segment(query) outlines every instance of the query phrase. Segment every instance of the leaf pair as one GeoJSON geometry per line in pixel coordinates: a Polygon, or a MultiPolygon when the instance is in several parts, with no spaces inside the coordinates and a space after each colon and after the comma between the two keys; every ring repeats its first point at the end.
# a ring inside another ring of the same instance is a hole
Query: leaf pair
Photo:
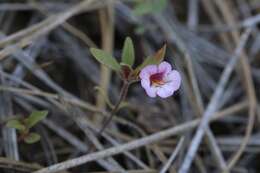
{"type": "Polygon", "coordinates": [[[132,66],[134,65],[135,57],[134,45],[130,37],[127,37],[124,42],[122,53],[121,63],[118,63],[116,59],[113,56],[106,52],[100,49],[93,48],[89,49],[92,54],[101,64],[105,65],[113,70],[121,72],[122,75],[123,73],[123,78],[129,80],[138,78],[137,77],[137,76],[141,69],[148,65],[155,64],[159,64],[164,58],[166,50],[166,45],[165,45],[152,56],[149,57],[145,59],[143,63],[133,70],[132,66]]]}
{"type": "Polygon", "coordinates": [[[122,54],[122,62],[120,63],[118,63],[116,59],[110,54],[100,49],[92,48],[91,47],[90,51],[95,58],[102,64],[116,71],[120,71],[121,69],[121,65],[119,64],[125,64],[131,67],[133,66],[135,58],[134,48],[133,43],[130,37],[127,37],[124,43],[122,54]]]}
{"type": "Polygon", "coordinates": [[[6,126],[10,128],[14,128],[18,130],[18,132],[22,135],[20,135],[26,143],[30,143],[28,144],[34,143],[40,140],[40,136],[39,134],[30,132],[30,129],[47,116],[48,112],[49,111],[33,111],[28,118],[22,119],[13,119],[8,121],[6,125],[6,126]]]}

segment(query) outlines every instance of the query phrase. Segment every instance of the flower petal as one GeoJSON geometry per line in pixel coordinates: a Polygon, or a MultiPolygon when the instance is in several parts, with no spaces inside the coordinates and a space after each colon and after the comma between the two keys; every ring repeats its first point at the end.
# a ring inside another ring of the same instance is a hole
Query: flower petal
{"type": "Polygon", "coordinates": [[[155,65],[149,65],[145,67],[141,70],[141,71],[139,75],[140,78],[143,79],[149,79],[149,77],[153,74],[157,72],[157,66],[155,65]]]}
{"type": "Polygon", "coordinates": [[[152,87],[146,88],[145,89],[145,90],[148,96],[153,98],[156,97],[156,93],[158,88],[156,87],[150,86],[152,87]]]}
{"type": "Polygon", "coordinates": [[[167,63],[169,62],[164,61],[160,63],[158,67],[158,72],[164,72],[166,74],[170,72],[171,72],[172,68],[171,64],[167,63]]]}
{"type": "Polygon", "coordinates": [[[179,72],[175,70],[174,70],[169,73],[168,74],[166,77],[166,79],[168,82],[167,86],[168,85],[172,86],[172,89],[175,91],[179,89],[181,84],[181,76],[179,72]]]}
{"type": "Polygon", "coordinates": [[[150,80],[148,79],[141,79],[141,85],[144,89],[149,88],[150,88],[150,80]]]}
{"type": "Polygon", "coordinates": [[[166,84],[166,85],[161,86],[163,87],[158,88],[157,93],[157,95],[161,97],[161,98],[165,98],[169,97],[173,95],[174,91],[171,86],[170,86],[166,84]]]}

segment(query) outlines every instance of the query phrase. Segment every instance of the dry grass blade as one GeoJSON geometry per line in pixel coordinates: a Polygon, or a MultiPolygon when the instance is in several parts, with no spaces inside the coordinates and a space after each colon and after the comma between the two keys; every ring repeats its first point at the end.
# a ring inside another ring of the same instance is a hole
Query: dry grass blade
{"type": "Polygon", "coordinates": [[[7,45],[14,42],[15,41],[19,41],[15,45],[18,47],[22,48],[32,43],[33,41],[41,36],[46,34],[55,28],[63,23],[68,19],[74,15],[78,14],[79,13],[86,8],[90,6],[90,4],[94,2],[93,0],[84,0],[71,8],[68,10],[57,15],[53,15],[49,17],[43,21],[29,28],[23,30],[14,34],[9,36],[0,42],[0,47],[2,47],[6,46],[7,47],[0,51],[0,59],[1,59],[14,52],[15,52],[15,48],[13,46],[7,46],[7,45]]]}
{"type": "Polygon", "coordinates": [[[220,79],[217,87],[211,99],[211,100],[204,113],[202,122],[201,122],[191,143],[188,151],[183,162],[181,167],[179,171],[181,173],[187,173],[189,170],[192,162],[201,142],[203,136],[208,125],[209,120],[211,115],[218,109],[217,105],[223,93],[225,85],[226,85],[235,66],[240,56],[240,54],[246,43],[251,31],[249,27],[242,36],[240,41],[239,44],[236,49],[233,57],[232,57],[227,65],[224,70],[220,79]]]}
{"type": "Polygon", "coordinates": [[[221,172],[229,173],[250,171],[257,172],[259,159],[258,155],[260,143],[259,136],[260,109],[258,101],[260,94],[256,89],[260,83],[260,28],[260,4],[255,0],[217,1],[199,0],[176,1],[170,0],[102,0],[20,1],[0,0],[0,76],[1,80],[0,91],[0,144],[0,151],[3,155],[0,159],[0,172],[35,172],[39,173],[57,172],[68,169],[72,172],[90,172],[95,173],[116,172],[143,173],[147,172],[194,173],[221,172]],[[156,66],[145,67],[151,56],[156,54],[160,60],[168,62],[181,76],[181,87],[172,94],[175,77],[166,70],[161,83],[152,77],[139,80],[141,70],[145,71],[156,66]],[[27,118],[35,110],[48,110],[47,118],[23,132],[20,128],[26,127],[27,118]],[[37,133],[42,137],[37,143],[28,145],[24,139],[28,139],[32,133],[37,133]],[[106,52],[102,57],[93,57],[90,48],[101,49],[106,52]],[[115,73],[103,66],[95,58],[102,59],[102,63],[110,63],[115,73]],[[35,163],[46,167],[32,167],[22,162],[35,163]],[[161,98],[161,92],[169,94],[171,86],[171,97],[161,98]],[[155,98],[149,97],[149,87],[153,92],[156,88],[155,98]],[[11,128],[9,122],[18,124],[18,128],[11,128]],[[102,89],[94,90],[98,84],[102,89]],[[110,53],[116,59],[111,59],[110,53]]]}
{"type": "MultiPolygon", "coordinates": [[[[33,172],[36,173],[51,173],[56,172],[74,167],[85,163],[103,158],[117,154],[150,144],[156,142],[158,142],[165,138],[179,134],[181,134],[188,130],[190,130],[200,124],[201,120],[202,119],[197,119],[169,129],[144,137],[140,139],[135,140],[125,144],[100,151],[85,155],[78,158],[73,159],[53,165],[49,167],[33,172]]],[[[246,102],[237,105],[227,110],[218,113],[213,116],[211,116],[211,120],[217,119],[222,117],[226,115],[230,115],[231,112],[238,111],[248,106],[246,102]]]]}
{"type": "Polygon", "coordinates": [[[182,145],[184,141],[184,137],[182,137],[178,143],[175,150],[174,151],[170,157],[167,162],[163,167],[160,172],[160,173],[164,173],[167,172],[167,171],[176,157],[181,148],[182,145]]]}

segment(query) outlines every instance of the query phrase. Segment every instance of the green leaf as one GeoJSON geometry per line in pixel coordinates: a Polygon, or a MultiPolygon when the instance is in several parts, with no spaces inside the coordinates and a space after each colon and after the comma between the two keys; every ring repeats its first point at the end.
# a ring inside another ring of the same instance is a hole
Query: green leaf
{"type": "Polygon", "coordinates": [[[135,6],[133,12],[134,14],[139,16],[151,13],[154,13],[159,12],[166,8],[167,4],[167,0],[141,0],[143,1],[138,1],[138,2],[135,6]]]}
{"type": "Polygon", "coordinates": [[[28,128],[30,128],[37,124],[38,122],[42,120],[47,116],[48,112],[49,111],[33,111],[29,117],[25,119],[25,123],[28,128]]]}
{"type": "Polygon", "coordinates": [[[124,44],[122,54],[122,62],[129,65],[130,66],[132,66],[134,63],[135,57],[134,46],[132,41],[130,37],[127,37],[124,42],[124,44]]]}
{"type": "Polygon", "coordinates": [[[40,139],[41,138],[39,134],[35,133],[29,133],[28,136],[25,137],[24,140],[27,144],[32,144],[38,142],[40,139]]]}
{"type": "Polygon", "coordinates": [[[14,128],[21,131],[24,131],[26,128],[19,120],[15,119],[11,120],[9,120],[6,125],[6,126],[10,128],[14,128]]]}
{"type": "Polygon", "coordinates": [[[119,71],[120,70],[120,66],[118,62],[117,62],[115,58],[108,53],[100,49],[92,48],[91,47],[90,51],[92,54],[97,60],[98,61],[102,64],[105,65],[110,68],[116,71],[119,71]]]}

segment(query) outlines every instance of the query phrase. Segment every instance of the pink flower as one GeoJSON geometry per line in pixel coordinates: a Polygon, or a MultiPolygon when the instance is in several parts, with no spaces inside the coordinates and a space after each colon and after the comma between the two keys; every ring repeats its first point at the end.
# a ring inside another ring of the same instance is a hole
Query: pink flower
{"type": "Polygon", "coordinates": [[[172,70],[172,67],[168,62],[164,61],[157,65],[149,65],[143,68],[140,73],[139,76],[141,79],[141,84],[142,86],[145,90],[148,96],[152,97],[156,97],[156,95],[157,95],[162,98],[166,98],[173,95],[175,91],[179,89],[181,82],[181,77],[179,72],[175,70],[172,70]]]}

